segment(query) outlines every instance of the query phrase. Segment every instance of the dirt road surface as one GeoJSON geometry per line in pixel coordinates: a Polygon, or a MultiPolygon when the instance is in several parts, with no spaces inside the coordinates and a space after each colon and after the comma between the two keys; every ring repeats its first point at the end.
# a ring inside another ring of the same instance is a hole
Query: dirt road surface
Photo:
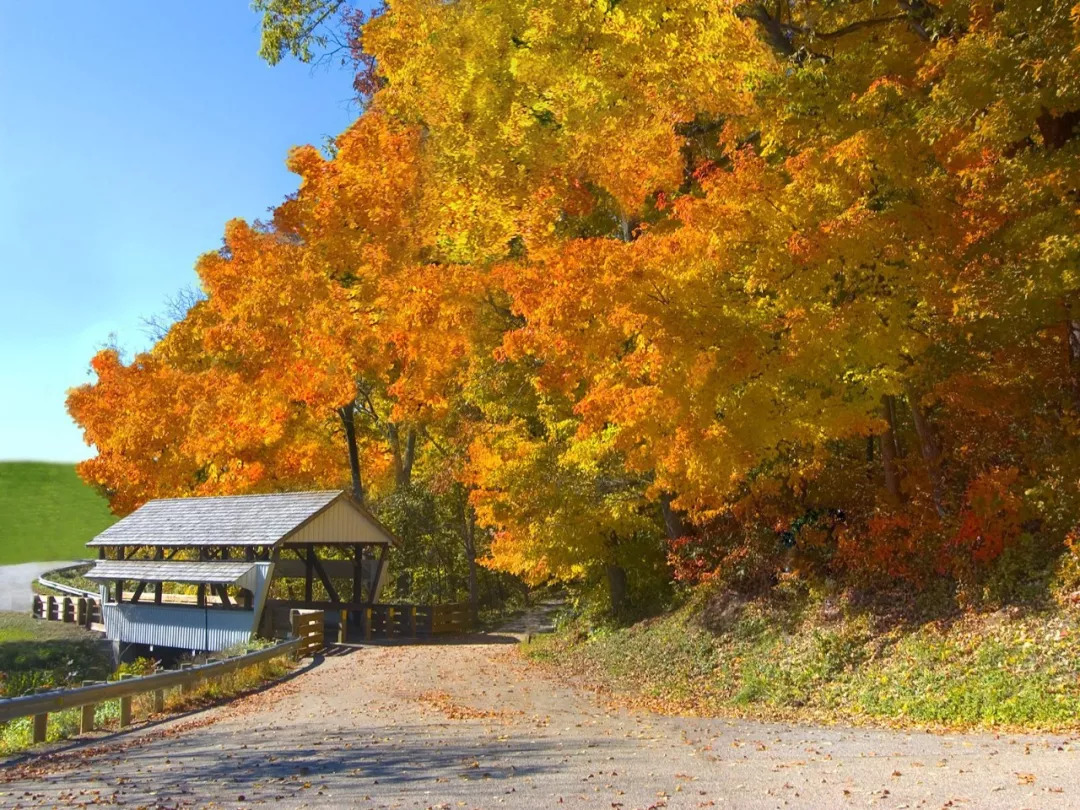
{"type": "Polygon", "coordinates": [[[943,735],[846,728],[817,728],[716,719],[671,718],[614,709],[592,695],[541,675],[519,658],[512,636],[488,636],[435,645],[371,646],[336,651],[290,680],[224,706],[158,726],[78,744],[65,750],[0,766],[0,807],[123,805],[127,807],[440,808],[896,808],[1080,808],[1080,739],[1074,736],[943,735]]]}

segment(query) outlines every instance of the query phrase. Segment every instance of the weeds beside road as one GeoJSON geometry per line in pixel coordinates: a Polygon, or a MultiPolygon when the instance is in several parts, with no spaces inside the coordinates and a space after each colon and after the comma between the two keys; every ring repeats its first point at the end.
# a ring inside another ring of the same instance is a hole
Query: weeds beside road
{"type": "Polygon", "coordinates": [[[630,702],[667,712],[748,716],[809,722],[1026,730],[1080,728],[1080,614],[1062,607],[958,614],[933,617],[888,617],[813,596],[750,598],[719,592],[694,599],[677,611],[619,629],[578,619],[528,647],[529,656],[553,666],[559,673],[608,690],[630,702]]]}

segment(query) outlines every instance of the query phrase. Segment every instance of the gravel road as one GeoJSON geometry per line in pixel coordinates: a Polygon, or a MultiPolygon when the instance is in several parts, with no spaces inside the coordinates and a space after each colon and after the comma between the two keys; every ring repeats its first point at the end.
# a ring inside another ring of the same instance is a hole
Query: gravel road
{"type": "Polygon", "coordinates": [[[846,728],[817,728],[716,719],[671,718],[611,708],[592,695],[543,676],[518,658],[513,635],[475,637],[445,644],[338,648],[294,678],[231,704],[162,725],[82,743],[67,750],[0,766],[0,807],[25,807],[118,804],[135,807],[566,808],[976,808],[1080,808],[1080,739],[1076,736],[943,735],[846,728]]]}

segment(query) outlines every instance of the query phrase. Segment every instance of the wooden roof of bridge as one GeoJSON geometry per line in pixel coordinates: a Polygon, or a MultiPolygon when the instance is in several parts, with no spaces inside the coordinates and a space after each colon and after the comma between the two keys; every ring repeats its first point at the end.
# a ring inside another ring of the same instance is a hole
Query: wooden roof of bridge
{"type": "Polygon", "coordinates": [[[352,544],[385,545],[394,543],[393,535],[367,511],[353,501],[343,490],[231,496],[174,498],[150,501],[104,531],[86,545],[92,547],[117,546],[194,547],[226,546],[269,547],[311,543],[321,545],[352,544]]]}
{"type": "Polygon", "coordinates": [[[166,561],[134,560],[97,560],[85,577],[90,580],[104,582],[123,580],[154,582],[160,581],[197,584],[209,583],[224,584],[243,583],[256,566],[269,564],[244,561],[166,561]]]}

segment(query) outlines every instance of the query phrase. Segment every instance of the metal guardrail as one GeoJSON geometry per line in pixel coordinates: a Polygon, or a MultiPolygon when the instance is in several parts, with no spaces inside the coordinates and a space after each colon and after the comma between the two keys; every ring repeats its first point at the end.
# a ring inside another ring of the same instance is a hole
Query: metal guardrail
{"type": "Polygon", "coordinates": [[[45,740],[48,713],[84,706],[82,732],[93,728],[93,708],[100,702],[121,699],[120,726],[130,724],[130,699],[136,695],[153,692],[155,712],[162,710],[164,689],[179,687],[192,687],[198,682],[219,676],[288,654],[299,652],[306,644],[310,650],[310,642],[304,638],[292,638],[269,648],[197,666],[116,681],[58,690],[0,700],[0,723],[23,717],[34,716],[33,740],[36,744],[45,740]]]}
{"type": "Polygon", "coordinates": [[[63,593],[82,597],[99,598],[99,592],[85,590],[70,586],[47,579],[43,577],[38,577],[37,582],[41,585],[63,593]]]}

